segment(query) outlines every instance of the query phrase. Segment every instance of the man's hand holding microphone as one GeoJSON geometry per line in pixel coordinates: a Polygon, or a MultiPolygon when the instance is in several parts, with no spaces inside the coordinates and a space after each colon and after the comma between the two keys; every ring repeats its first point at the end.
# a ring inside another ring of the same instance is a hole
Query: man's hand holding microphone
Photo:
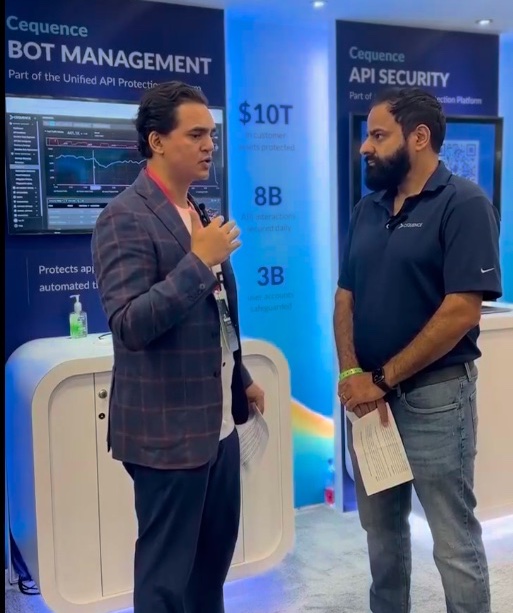
{"type": "Polygon", "coordinates": [[[238,239],[240,231],[232,220],[225,224],[222,216],[215,217],[208,226],[203,226],[199,216],[196,210],[191,209],[191,251],[206,265],[210,268],[226,261],[234,251],[240,247],[242,243],[238,239]]]}

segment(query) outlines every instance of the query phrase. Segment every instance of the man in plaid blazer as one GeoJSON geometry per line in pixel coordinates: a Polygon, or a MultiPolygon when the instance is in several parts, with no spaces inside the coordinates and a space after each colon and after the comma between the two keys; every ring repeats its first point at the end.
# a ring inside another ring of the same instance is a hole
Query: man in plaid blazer
{"type": "Polygon", "coordinates": [[[102,303],[113,335],[114,359],[109,417],[109,443],[114,458],[123,462],[134,483],[138,533],[135,554],[134,613],[223,613],[223,587],[237,541],[240,511],[240,450],[235,424],[248,420],[248,402],[255,402],[263,411],[263,394],[242,363],[235,278],[228,258],[240,245],[236,225],[216,217],[211,223],[187,192],[192,182],[209,177],[213,150],[215,125],[202,92],[185,84],[173,82],[158,85],[143,96],[136,121],[140,151],[148,162],[134,183],[110,203],[98,218],[92,240],[93,261],[102,303]]]}

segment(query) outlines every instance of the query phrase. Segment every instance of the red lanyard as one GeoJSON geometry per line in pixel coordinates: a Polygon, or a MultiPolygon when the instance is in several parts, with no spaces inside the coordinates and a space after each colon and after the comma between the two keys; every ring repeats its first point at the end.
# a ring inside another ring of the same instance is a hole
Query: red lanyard
{"type": "Polygon", "coordinates": [[[171,204],[178,208],[174,202],[171,194],[163,183],[158,176],[147,167],[145,169],[147,175],[159,188],[167,198],[171,204]]]}

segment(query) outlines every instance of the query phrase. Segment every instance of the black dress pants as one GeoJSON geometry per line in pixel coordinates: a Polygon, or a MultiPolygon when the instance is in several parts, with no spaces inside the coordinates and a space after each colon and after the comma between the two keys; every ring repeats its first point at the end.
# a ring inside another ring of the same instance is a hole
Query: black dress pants
{"type": "Polygon", "coordinates": [[[238,436],[235,429],[226,439],[220,441],[217,457],[207,464],[195,469],[177,470],[160,470],[132,464],[124,464],[134,482],[135,504],[138,523],[138,538],[136,543],[134,567],[134,613],[224,613],[223,586],[230,567],[238,535],[241,499],[240,484],[240,453],[238,436]]]}

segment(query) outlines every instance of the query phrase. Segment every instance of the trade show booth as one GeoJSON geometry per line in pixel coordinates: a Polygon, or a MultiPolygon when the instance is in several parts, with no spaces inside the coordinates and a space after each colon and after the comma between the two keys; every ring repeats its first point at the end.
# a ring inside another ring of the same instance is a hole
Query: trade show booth
{"type": "MultiPolygon", "coordinates": [[[[500,240],[503,300],[513,303],[513,81],[510,77],[513,40],[505,47],[499,34],[471,24],[400,25],[402,17],[356,14],[357,3],[328,3],[329,17],[321,19],[320,2],[306,2],[290,11],[286,1],[261,10],[255,3],[204,2],[218,7],[179,5],[180,0],[56,0],[52,3],[7,0],[5,27],[6,47],[5,111],[6,143],[5,241],[6,273],[5,323],[6,537],[20,551],[12,570],[27,568],[48,607],[56,613],[112,613],[132,606],[133,555],[137,529],[131,479],[106,449],[113,348],[91,255],[91,236],[100,212],[135,181],[144,166],[134,121],[144,92],[163,81],[182,80],[205,93],[213,122],[210,175],[191,184],[191,192],[204,214],[235,221],[244,245],[231,258],[237,282],[237,303],[245,364],[265,394],[269,442],[257,470],[242,475],[241,526],[228,580],[252,578],[278,565],[293,547],[296,520],[300,535],[307,535],[294,511],[332,502],[333,481],[340,533],[357,535],[355,528],[346,529],[356,510],[353,472],[337,388],[339,373],[333,330],[333,298],[355,205],[367,192],[361,147],[367,138],[369,104],[384,88],[408,85],[426,88],[443,104],[447,133],[439,156],[450,171],[479,185],[501,217],[500,240]],[[86,338],[68,338],[74,298],[79,296],[88,325],[86,338]],[[124,27],[112,28],[122,14],[124,27]]],[[[482,311],[478,389],[479,422],[475,482],[480,520],[513,516],[513,375],[513,305],[486,304],[482,311]]],[[[336,574],[337,590],[363,592],[368,587],[336,574]]],[[[357,564],[345,551],[341,571],[357,564]]],[[[424,516],[414,495],[414,513],[424,516]]],[[[333,554],[332,540],[326,537],[326,550],[333,554]]],[[[366,581],[367,558],[359,571],[366,581]]],[[[154,280],[163,279],[170,270],[161,270],[154,280]]],[[[320,601],[309,608],[330,609],[320,601]]]]}
{"type": "MultiPolygon", "coordinates": [[[[130,607],[132,602],[133,555],[136,532],[132,482],[121,464],[111,458],[106,445],[111,372],[113,355],[111,336],[94,334],[83,339],[53,338],[35,340],[18,347],[6,364],[6,452],[8,501],[11,533],[23,558],[47,605],[58,613],[104,613],[130,607]]],[[[289,368],[283,356],[272,344],[257,340],[244,340],[243,345],[244,363],[265,390],[269,439],[264,456],[256,469],[242,476],[242,516],[238,543],[228,579],[249,577],[277,565],[293,546],[294,522],[289,368]]]]}

